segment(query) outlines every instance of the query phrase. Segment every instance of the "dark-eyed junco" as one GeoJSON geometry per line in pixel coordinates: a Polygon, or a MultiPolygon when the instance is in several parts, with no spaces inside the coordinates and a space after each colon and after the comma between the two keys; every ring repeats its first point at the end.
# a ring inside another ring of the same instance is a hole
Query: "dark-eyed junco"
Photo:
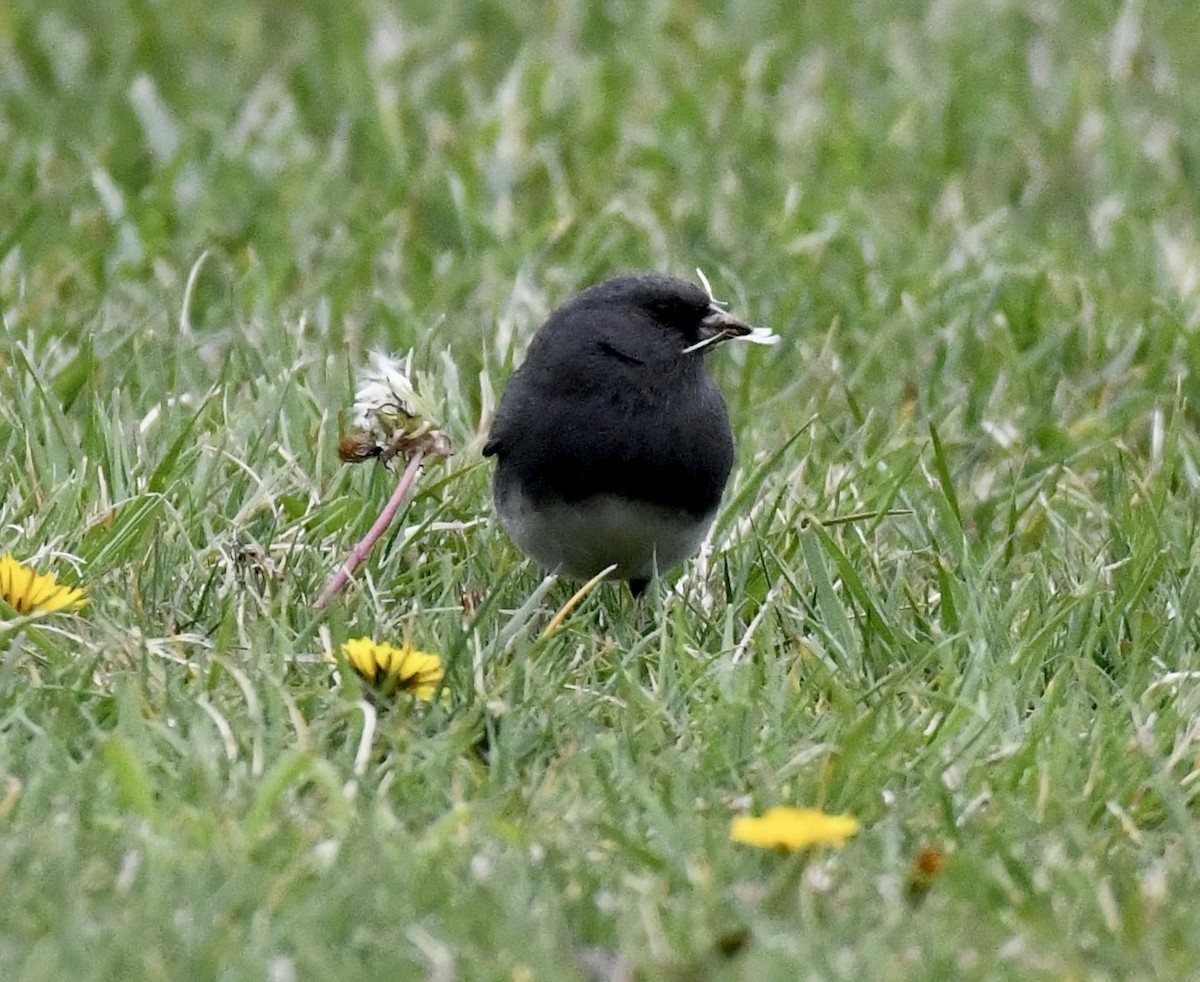
{"type": "Polygon", "coordinates": [[[533,338],[523,365],[511,376],[482,454],[498,458],[492,490],[500,522],[521,549],[548,570],[587,579],[614,563],[636,597],[656,572],[666,572],[695,553],[713,521],[732,465],[735,446],[723,397],[704,369],[704,355],[725,339],[778,340],[769,330],[751,327],[725,311],[706,290],[682,279],[658,275],[616,277],[586,290],[552,313],[533,338]]]}

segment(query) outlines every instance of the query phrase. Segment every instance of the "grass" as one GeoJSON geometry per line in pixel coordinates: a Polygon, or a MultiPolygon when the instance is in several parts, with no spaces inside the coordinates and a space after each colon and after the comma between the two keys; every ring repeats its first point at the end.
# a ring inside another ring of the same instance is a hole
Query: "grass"
{"type": "Polygon", "coordinates": [[[89,607],[0,631],[0,976],[16,979],[187,978],[681,979],[1190,978],[1200,969],[1194,910],[1200,898],[1200,584],[1196,545],[1200,506],[1200,74],[1193,52],[1200,16],[1190,5],[1083,2],[595,5],[236,3],[16,3],[0,11],[0,547],[89,590],[89,607]],[[575,290],[617,270],[688,272],[699,265],[733,309],[774,328],[786,343],[712,358],[738,432],[739,458],[706,577],[691,568],[642,615],[617,587],[600,587],[547,639],[539,631],[572,589],[542,582],[492,521],[481,438],[504,381],[542,317],[575,290]],[[355,369],[371,348],[412,349],[460,452],[435,469],[352,589],[318,620],[310,603],[389,494],[394,476],[335,459],[355,369]],[[355,679],[334,686],[323,654],[364,633],[443,654],[446,698],[425,710],[403,703],[372,716],[355,679]],[[729,842],[730,817],[782,803],[855,814],[865,827],[845,848],[783,858],[729,842]],[[928,848],[945,855],[943,870],[915,889],[913,869],[928,848]]]}

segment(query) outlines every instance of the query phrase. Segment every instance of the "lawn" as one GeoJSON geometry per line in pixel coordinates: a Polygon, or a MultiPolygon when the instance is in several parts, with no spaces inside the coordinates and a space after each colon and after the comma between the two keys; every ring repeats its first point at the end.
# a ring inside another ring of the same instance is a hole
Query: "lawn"
{"type": "Polygon", "coordinates": [[[589,980],[1185,979],[1200,976],[1200,569],[1200,9],[1194,3],[1084,0],[596,3],[9,0],[0,14],[0,550],[88,594],[86,607],[27,617],[0,607],[0,977],[7,979],[424,979],[589,980]],[[545,581],[494,522],[482,443],[503,384],[546,313],[586,285],[627,269],[690,275],[699,266],[730,309],[783,335],[778,347],[717,351],[709,363],[730,404],[739,456],[709,553],[636,604],[618,584],[601,584],[547,633],[577,584],[545,581]],[[397,472],[338,461],[359,369],[372,349],[413,354],[418,381],[458,452],[426,468],[414,497],[346,591],[321,613],[313,601],[395,487],[397,472]],[[433,701],[375,695],[331,656],[361,636],[438,654],[446,677],[433,701]],[[785,854],[730,841],[731,820],[782,805],[818,808],[862,823],[847,843],[785,854]]]}

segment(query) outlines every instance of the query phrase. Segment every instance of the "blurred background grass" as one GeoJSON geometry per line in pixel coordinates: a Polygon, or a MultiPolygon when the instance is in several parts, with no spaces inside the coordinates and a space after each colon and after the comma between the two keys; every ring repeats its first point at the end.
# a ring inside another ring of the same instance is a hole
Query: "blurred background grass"
{"type": "Polygon", "coordinates": [[[87,613],[0,636],[0,800],[0,964],[6,977],[861,978],[1186,978],[1200,961],[1191,915],[1198,895],[1196,533],[1200,200],[1200,12],[1186,2],[678,3],[12,3],[0,8],[0,512],[4,547],[91,589],[87,613]],[[690,575],[645,624],[618,591],[600,592],[551,640],[526,629],[521,607],[539,580],[492,524],[478,444],[496,395],[543,315],[581,286],[628,268],[688,274],[699,265],[734,309],[786,337],[778,350],[723,353],[711,363],[732,404],[740,457],[706,589],[690,575]],[[368,348],[414,349],[462,453],[429,475],[398,532],[314,639],[306,604],[389,492],[388,474],[341,468],[332,454],[356,366],[368,348]],[[335,692],[315,660],[349,635],[374,631],[444,653],[451,702],[428,713],[385,713],[369,767],[354,766],[363,719],[353,681],[335,692]],[[783,802],[854,811],[868,828],[841,853],[805,860],[749,855],[726,842],[729,814],[783,802]],[[904,889],[922,842],[952,859],[919,905],[904,889]]]}

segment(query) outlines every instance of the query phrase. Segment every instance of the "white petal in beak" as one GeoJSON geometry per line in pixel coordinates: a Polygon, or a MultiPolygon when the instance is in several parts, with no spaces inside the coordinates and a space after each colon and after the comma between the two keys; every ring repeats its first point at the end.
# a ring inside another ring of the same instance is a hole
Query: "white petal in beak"
{"type": "Polygon", "coordinates": [[[734,339],[741,340],[749,343],[765,345],[775,345],[781,340],[780,336],[776,334],[768,327],[751,327],[749,333],[734,339]]]}

